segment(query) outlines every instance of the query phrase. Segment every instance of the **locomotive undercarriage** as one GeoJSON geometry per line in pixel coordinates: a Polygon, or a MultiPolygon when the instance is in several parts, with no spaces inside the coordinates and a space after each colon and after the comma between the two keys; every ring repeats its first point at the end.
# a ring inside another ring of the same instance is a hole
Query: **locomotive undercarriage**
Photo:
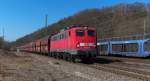
{"type": "Polygon", "coordinates": [[[93,61],[91,60],[97,56],[96,50],[95,49],[93,50],[86,50],[88,51],[78,50],[77,49],[76,54],[74,54],[70,52],[52,52],[48,54],[50,57],[55,57],[53,58],[61,59],[73,62],[88,62],[93,61]]]}

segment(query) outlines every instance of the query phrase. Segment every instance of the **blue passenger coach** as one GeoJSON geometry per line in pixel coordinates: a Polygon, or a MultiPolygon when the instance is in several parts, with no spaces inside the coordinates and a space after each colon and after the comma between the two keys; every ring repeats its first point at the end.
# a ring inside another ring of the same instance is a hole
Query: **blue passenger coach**
{"type": "Polygon", "coordinates": [[[136,38],[137,36],[136,37],[132,36],[132,40],[131,37],[124,37],[124,39],[120,38],[114,38],[108,39],[98,40],[98,43],[100,55],[117,55],[126,56],[141,57],[146,57],[150,56],[150,39],[148,38],[143,38],[139,36],[138,37],[140,38],[136,38]]]}

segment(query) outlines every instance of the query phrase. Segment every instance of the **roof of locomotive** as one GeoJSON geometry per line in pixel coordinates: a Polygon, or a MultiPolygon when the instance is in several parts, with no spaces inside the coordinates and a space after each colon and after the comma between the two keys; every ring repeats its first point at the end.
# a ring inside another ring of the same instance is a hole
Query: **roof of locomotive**
{"type": "Polygon", "coordinates": [[[52,36],[55,36],[56,35],[64,32],[67,31],[74,29],[89,29],[94,30],[96,29],[91,27],[85,26],[71,26],[69,27],[65,27],[65,28],[60,30],[59,32],[52,34],[52,36]]]}

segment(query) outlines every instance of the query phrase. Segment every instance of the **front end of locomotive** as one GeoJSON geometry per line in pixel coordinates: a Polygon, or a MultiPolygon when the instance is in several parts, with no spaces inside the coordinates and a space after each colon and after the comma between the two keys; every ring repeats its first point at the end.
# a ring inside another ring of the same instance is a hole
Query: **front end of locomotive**
{"type": "Polygon", "coordinates": [[[90,59],[94,58],[98,55],[97,52],[97,41],[96,30],[94,28],[90,28],[86,27],[84,28],[80,28],[75,30],[76,35],[75,40],[76,38],[76,51],[75,51],[78,57],[83,60],[84,59],[90,59]]]}

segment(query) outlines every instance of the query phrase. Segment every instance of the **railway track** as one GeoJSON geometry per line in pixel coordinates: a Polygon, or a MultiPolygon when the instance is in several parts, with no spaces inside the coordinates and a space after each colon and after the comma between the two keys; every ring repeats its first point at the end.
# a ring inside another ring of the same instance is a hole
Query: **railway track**
{"type": "Polygon", "coordinates": [[[129,67],[129,68],[121,66],[115,66],[111,65],[99,64],[95,63],[97,64],[87,65],[89,64],[84,64],[84,65],[89,67],[92,68],[104,71],[114,73],[120,75],[122,75],[134,78],[143,80],[144,81],[150,81],[150,72],[143,71],[135,69],[133,69],[129,67]]]}
{"type": "MultiPolygon", "coordinates": [[[[97,63],[91,64],[77,63],[72,63],[74,64],[81,65],[79,66],[89,67],[95,69],[104,71],[113,73],[119,75],[121,75],[134,78],[139,79],[145,81],[150,81],[150,71],[146,71],[147,70],[150,69],[150,67],[149,66],[145,66],[143,67],[147,67],[146,70],[144,70],[143,71],[141,66],[137,67],[137,65],[131,64],[127,64],[123,62],[118,62],[120,63],[116,62],[113,62],[115,63],[103,64],[97,63]]],[[[73,62],[68,62],[71,63],[73,62]]],[[[64,62],[66,62],[65,60],[64,62]]]]}
{"type": "Polygon", "coordinates": [[[148,58],[142,58],[128,57],[122,57],[108,56],[101,56],[99,57],[98,58],[98,59],[102,59],[100,58],[111,60],[116,60],[124,62],[132,62],[141,63],[145,63],[149,64],[149,67],[150,65],[149,62],[150,64],[150,57],[148,58]]]}
{"type": "MultiPolygon", "coordinates": [[[[110,63],[106,64],[97,63],[91,64],[78,63],[74,63],[72,64],[76,64],[82,66],[91,68],[104,71],[113,73],[118,75],[122,75],[134,78],[143,80],[144,81],[150,81],[150,71],[142,70],[138,70],[143,68],[140,66],[137,67],[137,65],[139,63],[135,61],[133,61],[137,63],[137,64],[132,64],[124,63],[127,62],[127,61],[124,62],[115,62],[110,63]]],[[[148,67],[146,68],[147,70],[150,69],[150,66],[146,64],[147,65],[143,67],[148,67]]],[[[58,59],[67,63],[71,63],[73,62],[67,62],[61,59],[58,59]]],[[[145,65],[144,61],[143,64],[144,65],[145,65]]]]}
{"type": "Polygon", "coordinates": [[[142,64],[144,65],[137,64],[133,64],[121,62],[122,63],[114,63],[110,65],[118,65],[122,67],[122,66],[128,68],[138,69],[141,70],[150,72],[149,68],[150,70],[150,66],[146,65],[142,64]]]}
{"type": "MultiPolygon", "coordinates": [[[[149,59],[147,59],[145,60],[140,58],[132,58],[134,59],[130,58],[127,58],[123,59],[123,58],[119,60],[120,62],[116,61],[113,61],[109,63],[104,64],[100,63],[88,64],[82,64],[88,67],[104,71],[114,73],[120,75],[122,75],[134,78],[143,80],[144,81],[150,81],[150,73],[149,68],[150,70],[150,64],[147,63],[150,61],[149,59]],[[137,59],[141,59],[139,60],[137,59]],[[140,63],[138,62],[140,61],[140,63]],[[127,60],[128,59],[130,60],[127,60]]],[[[112,59],[114,60],[118,60],[119,59],[112,59]]]]}

